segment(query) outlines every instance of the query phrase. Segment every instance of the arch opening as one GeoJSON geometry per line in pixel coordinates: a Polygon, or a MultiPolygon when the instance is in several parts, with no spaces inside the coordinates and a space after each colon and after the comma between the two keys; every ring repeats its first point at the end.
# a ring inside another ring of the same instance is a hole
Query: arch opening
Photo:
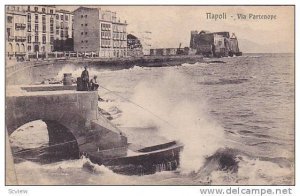
{"type": "Polygon", "coordinates": [[[13,53],[13,47],[11,43],[9,43],[9,45],[8,49],[9,53],[13,53]]]}
{"type": "Polygon", "coordinates": [[[21,126],[12,133],[9,137],[10,144],[15,163],[26,161],[30,161],[37,162],[44,164],[66,160],[79,158],[79,149],[78,144],[75,137],[70,130],[56,121],[48,120],[35,120],[37,121],[32,121],[21,126]]]}

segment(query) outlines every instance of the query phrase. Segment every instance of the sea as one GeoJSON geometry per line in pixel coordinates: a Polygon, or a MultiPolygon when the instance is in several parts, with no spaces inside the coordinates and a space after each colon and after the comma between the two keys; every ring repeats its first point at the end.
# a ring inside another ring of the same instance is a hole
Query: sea
{"type": "MultiPolygon", "coordinates": [[[[150,175],[123,175],[115,173],[107,167],[91,163],[89,159],[83,156],[79,159],[69,159],[48,163],[41,163],[27,159],[15,163],[15,167],[18,183],[24,185],[295,185],[295,75],[294,54],[244,54],[244,56],[213,59],[205,59],[206,62],[200,62],[193,64],[186,63],[168,67],[144,67],[140,64],[128,69],[120,69],[98,68],[94,66],[89,68],[90,76],[97,75],[100,86],[98,93],[103,100],[98,103],[99,107],[111,115],[111,122],[121,129],[128,137],[129,142],[146,142],[161,137],[171,140],[180,141],[184,146],[180,156],[180,165],[175,171],[163,171],[150,175]],[[235,160],[231,164],[226,159],[235,160]]],[[[25,124],[14,132],[9,139],[13,149],[31,149],[47,146],[49,141],[46,124],[39,120],[25,124]]],[[[43,72],[43,77],[50,77],[45,70],[51,70],[53,77],[61,78],[64,73],[71,73],[75,77],[81,74],[83,67],[69,63],[61,66],[51,65],[35,68],[35,74],[30,74],[37,80],[37,71],[43,72]]]]}

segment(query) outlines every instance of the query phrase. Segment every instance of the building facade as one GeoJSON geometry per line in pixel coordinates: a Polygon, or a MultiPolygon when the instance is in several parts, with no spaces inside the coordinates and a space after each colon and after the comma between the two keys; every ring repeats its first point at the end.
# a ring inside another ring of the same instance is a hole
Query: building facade
{"type": "Polygon", "coordinates": [[[150,55],[153,56],[172,56],[177,55],[178,48],[158,48],[156,49],[150,49],[150,55]]]}
{"type": "Polygon", "coordinates": [[[113,12],[96,8],[80,7],[74,11],[74,50],[77,52],[86,54],[87,53],[92,53],[96,56],[109,58],[112,57],[127,57],[127,30],[126,32],[127,25],[126,21],[121,23],[120,19],[117,19],[116,12],[113,12]]]}
{"type": "Polygon", "coordinates": [[[140,41],[137,37],[132,34],[128,34],[127,37],[127,55],[132,57],[136,57],[143,56],[143,47],[140,41]]]}
{"type": "Polygon", "coordinates": [[[73,37],[73,20],[74,22],[73,14],[69,11],[59,9],[61,10],[56,10],[55,20],[56,18],[55,27],[56,31],[55,32],[55,39],[61,40],[65,40],[73,37]]]}
{"type": "Polygon", "coordinates": [[[45,56],[50,52],[54,51],[54,40],[59,38],[59,40],[73,37],[72,26],[72,19],[73,17],[71,12],[60,10],[57,11],[55,6],[51,6],[47,5],[46,6],[38,5],[30,5],[26,6],[6,6],[6,50],[8,59],[21,57],[26,58],[31,55],[39,54],[41,56],[45,56]],[[60,26],[62,21],[63,28],[60,26]],[[63,20],[60,19],[63,17],[63,20]]]}
{"type": "Polygon", "coordinates": [[[143,47],[143,54],[147,56],[150,55],[150,50],[152,47],[152,32],[148,31],[142,31],[137,34],[140,40],[143,47]]]}
{"type": "Polygon", "coordinates": [[[24,57],[26,54],[27,49],[26,28],[26,24],[27,18],[26,11],[23,6],[7,6],[6,9],[6,55],[9,59],[15,57],[19,58],[20,57],[24,57]]]}
{"type": "Polygon", "coordinates": [[[33,6],[24,6],[26,7],[27,17],[27,52],[30,53],[44,53],[53,51],[53,44],[55,32],[54,30],[55,18],[55,6],[42,6],[37,5],[33,6]]]}
{"type": "Polygon", "coordinates": [[[73,51],[74,49],[73,45],[74,47],[73,38],[74,28],[73,24],[74,20],[73,14],[69,11],[60,9],[61,10],[56,10],[55,21],[55,39],[53,44],[54,46],[54,51],[73,51]]]}

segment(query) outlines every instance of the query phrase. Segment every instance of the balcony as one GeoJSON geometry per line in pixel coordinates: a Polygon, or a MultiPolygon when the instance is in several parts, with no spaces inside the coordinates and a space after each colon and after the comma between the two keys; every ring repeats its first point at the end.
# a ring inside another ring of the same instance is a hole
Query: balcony
{"type": "Polygon", "coordinates": [[[8,36],[8,41],[10,42],[14,40],[16,38],[13,36],[8,36]]]}
{"type": "Polygon", "coordinates": [[[18,30],[24,30],[26,28],[26,24],[24,23],[15,23],[15,29],[18,30]]]}
{"type": "Polygon", "coordinates": [[[15,56],[25,56],[26,54],[26,52],[15,52],[15,56]]]}
{"type": "Polygon", "coordinates": [[[15,41],[18,42],[25,42],[26,41],[26,37],[24,36],[15,36],[15,41]]]}

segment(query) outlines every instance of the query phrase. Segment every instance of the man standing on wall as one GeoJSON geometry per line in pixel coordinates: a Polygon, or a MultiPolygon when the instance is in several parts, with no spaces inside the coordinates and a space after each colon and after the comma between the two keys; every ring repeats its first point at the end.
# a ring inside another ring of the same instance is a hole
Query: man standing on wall
{"type": "Polygon", "coordinates": [[[87,69],[87,65],[85,65],[84,68],[85,69],[82,73],[81,76],[83,88],[84,91],[88,91],[89,89],[89,73],[87,69]]]}

